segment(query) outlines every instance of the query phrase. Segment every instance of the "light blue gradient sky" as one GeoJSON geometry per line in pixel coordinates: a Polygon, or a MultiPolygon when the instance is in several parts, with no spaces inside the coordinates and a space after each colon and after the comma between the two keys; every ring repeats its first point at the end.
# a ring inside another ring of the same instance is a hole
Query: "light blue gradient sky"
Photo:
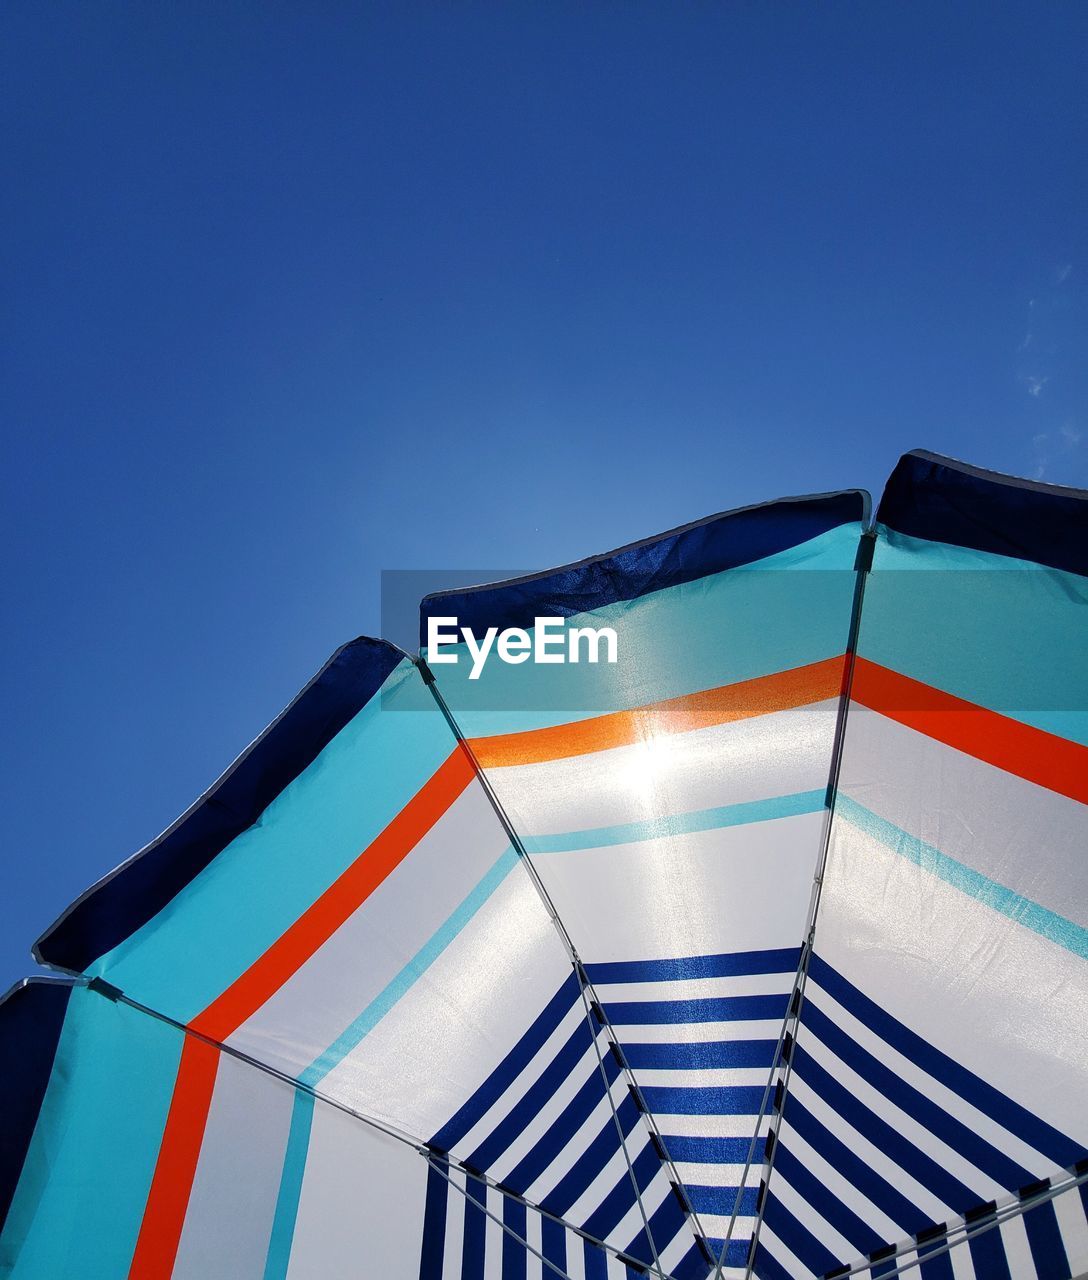
{"type": "Polygon", "coordinates": [[[732,506],[788,493],[880,484],[901,451],[920,445],[1017,473],[1088,485],[1088,248],[1084,5],[792,4],[69,4],[16,2],[3,12],[4,539],[4,751],[0,881],[0,987],[29,969],[29,942],[77,892],[171,822],[345,638],[377,630],[382,568],[541,567],[575,558],[732,506]]]}

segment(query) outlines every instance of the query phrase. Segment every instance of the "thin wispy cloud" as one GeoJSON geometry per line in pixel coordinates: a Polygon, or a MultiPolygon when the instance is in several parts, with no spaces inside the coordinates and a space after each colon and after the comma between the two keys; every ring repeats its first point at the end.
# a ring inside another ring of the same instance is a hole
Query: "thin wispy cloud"
{"type": "Polygon", "coordinates": [[[1068,284],[1074,272],[1074,263],[1062,261],[1048,271],[1049,282],[1027,301],[1027,316],[1023,336],[1017,348],[1016,379],[1023,391],[1034,400],[1042,400],[1050,382],[1062,372],[1057,367],[1068,339],[1070,307],[1074,305],[1077,281],[1068,284]]]}
{"type": "Polygon", "coordinates": [[[1038,480],[1046,479],[1053,463],[1065,461],[1079,448],[1082,440],[1082,431],[1073,421],[1067,421],[1054,430],[1037,433],[1032,437],[1032,442],[1034,457],[1034,478],[1038,480]]]}

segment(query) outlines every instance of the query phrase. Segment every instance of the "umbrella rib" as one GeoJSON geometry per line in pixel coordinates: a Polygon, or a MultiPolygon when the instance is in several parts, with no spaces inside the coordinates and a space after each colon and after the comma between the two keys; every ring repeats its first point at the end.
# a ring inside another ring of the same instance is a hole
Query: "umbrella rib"
{"type": "MultiPolygon", "coordinates": [[[[571,937],[519,834],[510,819],[448,705],[424,659],[414,659],[424,679],[456,739],[468,756],[487,798],[527,872],[562,942],[577,975],[584,1004],[614,1120],[658,1274],[665,1277],[618,1114],[607,1080],[594,1025],[594,1011],[609,1040],[629,1088],[650,1133],[655,1150],[670,1183],[678,1186],[682,1183],[663,1142],[654,1117],[642,1103],[642,1095],[571,937]]],[[[706,1235],[693,1207],[689,1216],[693,1219],[696,1242],[705,1245],[706,1235]]]]}
{"type": "MultiPolygon", "coordinates": [[[[874,1262],[872,1258],[867,1258],[836,1274],[836,1280],[841,1280],[870,1271],[875,1266],[882,1266],[887,1262],[901,1258],[912,1252],[917,1253],[916,1257],[888,1271],[881,1271],[881,1280],[905,1274],[911,1270],[964,1244],[980,1235],[997,1228],[1064,1194],[1088,1183],[1088,1171],[1067,1178],[1034,1195],[997,1209],[991,1219],[971,1228],[966,1224],[950,1229],[947,1236],[955,1235],[956,1239],[946,1239],[942,1245],[931,1249],[915,1240],[901,1245],[874,1262]],[[926,1247],[924,1255],[920,1251],[926,1247]]],[[[1083,1275],[1079,1272],[1077,1280],[1083,1280],[1083,1275]]]]}
{"type": "MultiPolygon", "coordinates": [[[[813,880],[805,931],[795,983],[768,1085],[769,1090],[776,1071],[781,1069],[786,1025],[799,1025],[813,948],[827,860],[829,853],[855,668],[864,595],[876,545],[876,533],[865,529],[860,536],[854,567],[855,579],[846,651],[846,662],[834,734],[826,797],[826,817],[813,880]]],[[[781,1105],[776,1108],[761,1180],[764,1192],[759,1205],[745,1269],[745,1280],[751,1280],[775,1159],[779,1145],[778,1139],[792,1073],[793,1053],[785,1055],[785,1068],[781,1080],[781,1105]]],[[[714,1273],[714,1280],[720,1279],[736,1215],[736,1204],[714,1273]]],[[[743,1192],[743,1184],[738,1191],[737,1205],[743,1192]]],[[[765,1091],[763,1107],[769,1093],[765,1091]]]]}
{"type": "MultiPolygon", "coordinates": [[[[357,1109],[342,1101],[235,1047],[196,1031],[175,1019],[128,996],[118,988],[109,987],[108,993],[100,986],[80,975],[73,975],[72,985],[82,986],[103,998],[121,1004],[206,1044],[263,1073],[338,1110],[368,1127],[413,1149],[433,1166],[437,1160],[483,1183],[500,1194],[521,1204],[624,1262],[631,1261],[622,1250],[505,1186],[487,1174],[471,1169],[451,1153],[438,1153],[422,1139],[357,1109]]],[[[504,1230],[546,1262],[535,1248],[505,1224],[498,1220],[504,1230]]],[[[549,1266],[566,1280],[573,1280],[549,1262],[549,1266]]],[[[667,1273],[661,1272],[661,1280],[673,1280],[667,1273]]],[[[467,1197],[467,1193],[453,1181],[454,1186],[467,1197]]]]}

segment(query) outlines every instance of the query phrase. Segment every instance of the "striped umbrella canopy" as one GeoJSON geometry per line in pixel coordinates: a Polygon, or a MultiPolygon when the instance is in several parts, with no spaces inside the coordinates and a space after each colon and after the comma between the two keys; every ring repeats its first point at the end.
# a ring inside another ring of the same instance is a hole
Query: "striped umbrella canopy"
{"type": "Polygon", "coordinates": [[[575,565],[422,601],[423,640],[454,618],[474,636],[582,627],[584,644],[536,662],[515,642],[503,659],[474,663],[467,639],[415,658],[379,639],[347,643],[202,798],[157,839],[78,899],[38,941],[34,954],[59,976],[27,980],[0,1005],[0,1060],[7,1098],[0,1122],[0,1275],[21,1280],[679,1280],[921,1276],[922,1280],[1068,1280],[1088,1268],[1088,494],[985,472],[923,451],[899,460],[874,517],[862,490],[784,499],[725,513],[575,565]],[[612,632],[616,662],[589,659],[612,632]]]}

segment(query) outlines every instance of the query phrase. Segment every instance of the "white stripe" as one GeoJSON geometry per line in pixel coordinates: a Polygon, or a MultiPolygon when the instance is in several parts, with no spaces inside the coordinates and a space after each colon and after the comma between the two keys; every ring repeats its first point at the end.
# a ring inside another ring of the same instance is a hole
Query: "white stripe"
{"type": "Polygon", "coordinates": [[[172,1276],[179,1280],[205,1280],[217,1271],[241,1277],[263,1273],[276,1204],[295,1095],[293,1087],[227,1054],[220,1054],[212,1099],[172,1276]]]}
{"type": "Polygon", "coordinates": [[[581,831],[824,788],[826,784],[838,699],[678,734],[656,737],[651,779],[647,777],[646,747],[639,743],[551,761],[489,769],[488,777],[518,830],[537,835],[581,831]]]}
{"type": "Polygon", "coordinates": [[[1004,1245],[1010,1273],[1014,1280],[1037,1280],[1037,1272],[1032,1257],[1023,1216],[1019,1214],[1005,1222],[998,1228],[1004,1245]]]}
{"type": "Polygon", "coordinates": [[[952,1266],[955,1280],[987,1280],[987,1277],[977,1277],[971,1256],[968,1242],[961,1242],[949,1251],[949,1256],[952,1266]]]}
{"type": "Polygon", "coordinates": [[[723,1041],[766,1039],[777,1043],[782,1027],[782,1019],[768,1020],[742,1020],[667,1024],[649,1023],[615,1023],[615,1035],[622,1045],[629,1042],[661,1043],[703,1043],[723,1041]]]}
{"type": "Polygon", "coordinates": [[[789,993],[792,989],[796,968],[792,967],[787,971],[776,973],[704,977],[690,977],[648,982],[594,982],[593,986],[604,1004],[621,1001],[628,1002],[685,1001],[723,997],[789,993]]]}
{"type": "Polygon", "coordinates": [[[503,1220],[503,1195],[489,1187],[486,1193],[486,1208],[491,1216],[485,1218],[485,1238],[483,1280],[502,1280],[502,1254],[506,1232],[501,1224],[503,1220]]]}
{"type": "Polygon", "coordinates": [[[1088,806],[988,764],[854,703],[849,718],[849,747],[844,756],[839,788],[893,824],[916,835],[948,855],[1060,914],[1088,927],[1088,899],[1083,890],[1084,849],[1088,844],[1088,806]]]}
{"type": "Polygon", "coordinates": [[[1053,1203],[1072,1275],[1076,1277],[1088,1269],[1088,1226],[1079,1188],[1072,1188],[1054,1198],[1053,1203]]]}
{"type": "MultiPolygon", "coordinates": [[[[721,1115],[712,1116],[675,1114],[659,1120],[659,1127],[663,1135],[673,1135],[685,1137],[741,1137],[750,1139],[755,1128],[755,1114],[721,1115]]],[[[762,1138],[769,1126],[769,1118],[764,1116],[760,1129],[761,1138],[757,1141],[755,1156],[757,1161],[762,1159],[762,1138]]]]}
{"type": "Polygon", "coordinates": [[[675,957],[678,949],[677,922],[682,922],[685,953],[705,955],[796,946],[806,919],[816,858],[824,829],[825,813],[815,812],[738,826],[571,853],[542,855],[532,859],[562,920],[586,963],[675,957]]]}
{"type": "Polygon", "coordinates": [[[447,1170],[450,1176],[450,1181],[447,1185],[447,1203],[443,1255],[443,1276],[455,1276],[460,1273],[463,1241],[464,1223],[466,1200],[463,1192],[465,1185],[465,1178],[458,1170],[451,1168],[447,1170]]]}

